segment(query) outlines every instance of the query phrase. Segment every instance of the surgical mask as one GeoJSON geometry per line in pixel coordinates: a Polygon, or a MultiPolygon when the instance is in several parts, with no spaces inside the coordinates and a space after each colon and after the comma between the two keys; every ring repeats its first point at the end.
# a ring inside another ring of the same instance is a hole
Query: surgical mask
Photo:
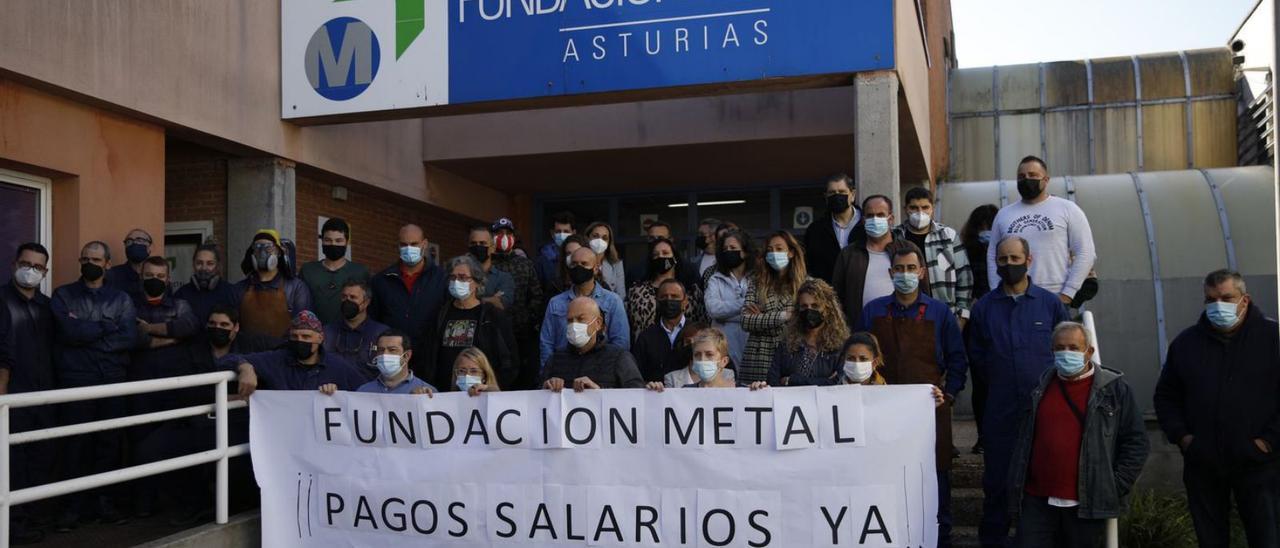
{"type": "Polygon", "coordinates": [[[821,326],[822,326],[825,320],[820,311],[815,309],[805,309],[800,312],[799,318],[803,325],[809,330],[816,329],[821,326]]]}
{"type": "Polygon", "coordinates": [[[489,247],[482,245],[472,245],[468,247],[468,253],[479,262],[484,263],[489,257],[489,247]]]}
{"type": "Polygon", "coordinates": [[[783,271],[789,264],[789,257],[787,252],[768,252],[765,257],[768,265],[776,271],[783,271]]]}
{"type": "Polygon", "coordinates": [[[165,290],[167,285],[164,281],[157,278],[149,278],[142,280],[142,288],[147,297],[154,299],[163,296],[165,290]]]}
{"type": "Polygon", "coordinates": [[[322,253],[327,260],[332,261],[336,261],[345,257],[347,248],[345,245],[322,245],[322,253]]]}
{"type": "Polygon", "coordinates": [[[570,322],[566,334],[568,342],[575,347],[580,348],[586,345],[590,342],[591,338],[589,331],[589,324],[576,322],[570,322]]]}
{"type": "Polygon", "coordinates": [[[918,289],[919,283],[919,274],[910,272],[895,272],[892,276],[892,282],[896,291],[901,294],[909,294],[914,292],[918,289]]]}
{"type": "Polygon", "coordinates": [[[39,285],[45,274],[31,267],[19,267],[14,274],[14,281],[21,287],[27,289],[32,289],[39,285]]]}
{"type": "Polygon", "coordinates": [[[255,251],[254,256],[254,262],[255,268],[259,271],[268,272],[277,270],[279,258],[273,250],[265,250],[255,251]]]}
{"type": "Polygon", "coordinates": [[[553,241],[557,247],[563,246],[564,241],[572,234],[567,232],[557,232],[553,234],[553,241]]]}
{"type": "Polygon", "coordinates": [[[730,269],[736,268],[742,264],[744,260],[742,251],[738,250],[728,250],[726,251],[721,251],[716,254],[716,260],[718,264],[724,265],[725,268],[730,269]]]}
{"type": "Polygon", "coordinates": [[[1006,264],[997,267],[997,274],[1006,284],[1013,285],[1019,284],[1026,277],[1028,269],[1027,264],[1006,264]]]}
{"type": "Polygon", "coordinates": [[[291,340],[288,344],[288,348],[292,356],[297,360],[305,360],[313,356],[315,352],[315,348],[312,343],[298,340],[291,340]]]}
{"type": "Polygon", "coordinates": [[[480,376],[470,375],[461,375],[456,378],[455,384],[460,391],[468,391],[472,386],[481,384],[482,380],[480,376]]]}
{"type": "Polygon", "coordinates": [[[573,266],[569,268],[569,275],[570,279],[574,285],[582,285],[594,278],[594,274],[593,270],[580,266],[573,266]]]}
{"type": "Polygon", "coordinates": [[[131,263],[137,264],[142,262],[148,258],[149,254],[149,245],[138,243],[133,243],[126,246],[125,250],[127,260],[131,263]]]}
{"type": "Polygon", "coordinates": [[[650,260],[650,264],[651,272],[658,274],[662,274],[670,271],[676,267],[676,260],[671,257],[655,257],[650,260]]]}
{"type": "Polygon", "coordinates": [[[608,242],[603,239],[599,238],[594,239],[590,240],[589,245],[593,252],[599,255],[603,254],[607,251],[609,246],[608,242]]]}
{"type": "Polygon", "coordinates": [[[216,286],[220,278],[216,271],[211,271],[197,270],[193,272],[192,281],[196,286],[198,288],[202,290],[208,290],[216,286]]]}
{"type": "Polygon", "coordinates": [[[421,248],[417,246],[402,246],[400,249],[400,258],[403,263],[410,266],[417,265],[422,259],[423,254],[421,248]]]}
{"type": "Polygon", "coordinates": [[[231,330],[217,327],[207,327],[205,331],[207,337],[211,344],[219,348],[228,346],[231,342],[231,330]]]}
{"type": "Polygon", "coordinates": [[[839,214],[849,209],[850,205],[849,201],[850,199],[849,195],[841,194],[834,194],[826,197],[826,201],[828,208],[832,213],[839,214]]]}
{"type": "Polygon", "coordinates": [[[873,362],[867,361],[845,361],[843,367],[843,372],[846,378],[855,383],[861,383],[870,379],[874,371],[874,367],[873,362]]]}
{"type": "Polygon", "coordinates": [[[403,361],[402,356],[393,354],[381,354],[375,357],[375,364],[383,378],[390,378],[395,376],[401,371],[403,361]]]}
{"type": "Polygon", "coordinates": [[[1042,191],[1041,185],[1042,181],[1039,179],[1026,178],[1017,180],[1017,189],[1023,200],[1029,201],[1038,197],[1042,191]]]}
{"type": "Polygon", "coordinates": [[[1061,376],[1066,377],[1073,377],[1082,372],[1085,368],[1085,354],[1081,352],[1063,350],[1054,352],[1054,364],[1061,376]]]}
{"type": "Polygon", "coordinates": [[[717,362],[708,360],[709,361],[694,361],[692,365],[694,373],[704,382],[709,382],[715,379],[719,368],[717,362]]]}
{"type": "Polygon", "coordinates": [[[983,244],[989,244],[991,240],[992,234],[992,230],[985,230],[979,232],[978,236],[978,240],[983,244]]]}
{"type": "Polygon", "coordinates": [[[449,282],[449,292],[452,297],[459,300],[467,298],[472,292],[471,283],[466,281],[454,280],[449,282]]]}
{"type": "Polygon", "coordinates": [[[918,230],[923,229],[931,225],[931,216],[929,213],[921,212],[913,212],[909,214],[909,224],[918,230]]]}
{"type": "Polygon", "coordinates": [[[359,304],[353,301],[347,301],[345,300],[340,303],[340,311],[343,318],[347,320],[352,320],[360,314],[359,304]]]}
{"type": "Polygon", "coordinates": [[[105,273],[104,267],[91,263],[83,263],[80,268],[81,275],[84,280],[90,282],[94,282],[102,278],[105,273]]]}
{"type": "Polygon", "coordinates": [[[657,302],[657,311],[661,318],[667,320],[671,320],[679,317],[682,313],[681,300],[668,299],[666,300],[661,300],[657,302]]]}
{"type": "Polygon", "coordinates": [[[864,222],[865,229],[868,235],[874,238],[878,238],[883,236],[889,232],[889,222],[887,217],[867,217],[864,222]]]}
{"type": "Polygon", "coordinates": [[[1211,324],[1220,329],[1226,329],[1235,326],[1239,320],[1237,309],[1238,303],[1229,302],[1215,301],[1206,304],[1206,315],[1211,324]]]}

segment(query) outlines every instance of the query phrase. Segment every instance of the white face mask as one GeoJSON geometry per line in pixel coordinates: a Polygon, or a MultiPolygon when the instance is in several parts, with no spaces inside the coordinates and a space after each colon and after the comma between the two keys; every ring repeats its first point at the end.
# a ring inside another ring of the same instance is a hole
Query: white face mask
{"type": "Polygon", "coordinates": [[[692,364],[693,370],[700,379],[704,382],[710,382],[716,377],[719,367],[716,361],[706,360],[708,361],[694,361],[692,364]]]}
{"type": "Polygon", "coordinates": [[[931,222],[931,216],[929,213],[921,212],[913,212],[909,214],[909,221],[912,226],[918,230],[923,229],[929,226],[931,222]]]}
{"type": "Polygon", "coordinates": [[[471,286],[470,282],[458,280],[452,280],[449,285],[449,292],[452,297],[459,300],[467,298],[471,293],[471,286]]]}
{"type": "Polygon", "coordinates": [[[586,345],[590,342],[591,338],[589,331],[589,324],[574,322],[570,322],[566,334],[569,343],[575,347],[580,348],[586,345]]]}
{"type": "Polygon", "coordinates": [[[383,378],[391,378],[398,374],[402,368],[402,356],[391,354],[381,354],[375,357],[375,364],[383,378]]]}
{"type": "Polygon", "coordinates": [[[466,375],[462,375],[457,377],[455,384],[460,391],[468,391],[471,386],[481,384],[482,380],[480,376],[466,375]]]}
{"type": "Polygon", "coordinates": [[[591,239],[589,243],[591,250],[598,255],[603,254],[607,251],[608,247],[608,242],[603,239],[599,238],[591,239]]]}
{"type": "Polygon", "coordinates": [[[874,371],[873,362],[865,361],[844,361],[843,374],[851,381],[855,383],[861,383],[870,379],[874,371]]]}
{"type": "Polygon", "coordinates": [[[18,285],[25,289],[32,289],[39,285],[45,275],[31,267],[19,267],[14,274],[14,279],[18,285]]]}
{"type": "Polygon", "coordinates": [[[789,264],[789,257],[787,252],[778,252],[768,252],[766,255],[766,262],[770,267],[779,272],[785,269],[789,264]]]}

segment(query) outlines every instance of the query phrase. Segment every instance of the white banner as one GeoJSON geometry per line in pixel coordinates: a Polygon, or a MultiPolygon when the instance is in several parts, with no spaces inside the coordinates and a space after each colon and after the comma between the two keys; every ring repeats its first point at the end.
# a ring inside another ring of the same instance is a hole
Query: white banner
{"type": "Polygon", "coordinates": [[[853,387],[743,389],[593,390],[580,393],[539,391],[496,393],[474,398],[458,393],[425,396],[259,391],[251,399],[251,447],[255,473],[262,492],[262,545],[276,547],[423,545],[476,546],[607,546],[776,547],[821,546],[930,547],[936,545],[936,491],[933,401],[928,386],[853,387]]]}

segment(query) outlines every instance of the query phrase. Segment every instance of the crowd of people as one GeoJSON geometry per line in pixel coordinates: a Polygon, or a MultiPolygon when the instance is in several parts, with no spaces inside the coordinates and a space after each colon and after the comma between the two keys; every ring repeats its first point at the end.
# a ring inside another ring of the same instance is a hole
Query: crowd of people
{"type": "MultiPolygon", "coordinates": [[[[788,230],[757,238],[730,220],[705,219],[698,228],[693,256],[683,257],[667,223],[649,224],[646,263],[624,264],[609,223],[581,227],[568,212],[552,217],[548,243],[529,255],[517,247],[517,227],[507,218],[469,230],[466,255],[433,262],[422,227],[401,227],[396,262],[378,273],[347,259],[351,228],[335,217],[321,227],[321,260],[298,265],[293,245],[270,229],[255,234],[239,266],[246,279],[233,284],[222,278],[225,259],[217,246],[204,245],[194,252],[192,278],[179,286],[144,229],[125,235],[123,261],[113,258],[111,245],[96,240],[82,245],[79,278],[46,296],[38,289],[49,271],[49,252],[36,242],[18,248],[11,281],[0,290],[0,393],[83,386],[223,370],[237,371],[240,397],[259,389],[421,394],[457,390],[475,396],[500,390],[644,388],[650,389],[925,384],[935,387],[939,547],[950,542],[950,467],[958,452],[951,438],[952,404],[971,379],[980,438],[972,452],[984,454],[982,536],[983,546],[1094,546],[1102,539],[1104,519],[1121,515],[1149,451],[1141,410],[1122,373],[1095,363],[1092,336],[1072,314],[1098,290],[1090,221],[1073,202],[1048,195],[1049,169],[1043,160],[1029,156],[1017,167],[1020,200],[1005,207],[981,205],[958,231],[934,220],[934,195],[922,187],[906,191],[900,223],[891,196],[858,197],[857,183],[845,174],[828,178],[823,195],[827,209],[798,239],[788,230]]],[[[1216,270],[1204,283],[1206,310],[1198,323],[1172,342],[1154,401],[1163,431],[1183,450],[1192,517],[1202,546],[1225,546],[1230,499],[1237,501],[1252,546],[1276,546],[1280,418],[1277,326],[1252,303],[1239,273],[1216,270]]],[[[210,420],[199,418],[75,437],[56,451],[46,442],[14,447],[13,489],[150,461],[212,442],[210,420]]],[[[161,496],[185,506],[175,520],[193,523],[204,517],[208,477],[196,470],[171,480],[69,495],[55,506],[22,506],[15,515],[14,541],[38,540],[44,527],[65,531],[90,518],[113,524],[153,513],[161,496]]],[[[13,428],[18,431],[193,405],[200,394],[171,392],[13,411],[13,428]]]]}

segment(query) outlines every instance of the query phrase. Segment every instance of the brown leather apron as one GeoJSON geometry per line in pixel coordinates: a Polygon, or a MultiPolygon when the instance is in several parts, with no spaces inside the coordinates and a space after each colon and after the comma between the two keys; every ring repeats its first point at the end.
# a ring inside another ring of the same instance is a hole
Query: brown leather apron
{"type": "Polygon", "coordinates": [[[277,338],[287,338],[288,331],[292,321],[287,305],[283,281],[276,289],[265,288],[251,283],[244,294],[240,305],[241,323],[241,331],[277,338]]]}
{"type": "MultiPolygon", "coordinates": [[[[881,371],[888,385],[909,384],[930,384],[942,388],[945,376],[937,362],[935,328],[934,322],[925,318],[926,304],[919,304],[915,317],[894,318],[891,302],[888,315],[873,319],[871,331],[878,338],[884,357],[884,365],[881,371]]],[[[945,471],[951,468],[953,442],[951,422],[952,414],[951,404],[944,404],[936,409],[936,429],[935,444],[936,466],[938,470],[945,471]]]]}

